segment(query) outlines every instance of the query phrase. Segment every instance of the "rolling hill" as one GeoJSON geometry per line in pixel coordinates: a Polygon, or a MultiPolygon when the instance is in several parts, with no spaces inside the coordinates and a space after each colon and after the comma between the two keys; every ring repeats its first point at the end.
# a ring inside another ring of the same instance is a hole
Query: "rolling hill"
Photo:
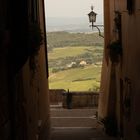
{"type": "Polygon", "coordinates": [[[96,34],[92,35],[95,36],[96,41],[93,44],[95,45],[91,45],[92,40],[87,37],[87,39],[84,38],[85,34],[77,33],[77,37],[76,34],[70,34],[69,36],[69,33],[61,32],[60,37],[58,32],[56,33],[51,33],[47,35],[49,36],[50,34],[50,38],[48,38],[48,44],[52,47],[48,54],[49,64],[49,88],[52,89],[68,89],[72,91],[95,91],[99,90],[102,61],[103,51],[103,41],[100,39],[96,39],[96,34]],[[85,40],[85,45],[80,45],[84,43],[81,40],[82,35],[83,36],[83,40],[85,40]],[[79,63],[83,61],[86,64],[82,65],[79,63]],[[77,38],[79,37],[76,42],[75,36],[77,38]],[[89,42],[86,40],[89,40],[89,42]]]}

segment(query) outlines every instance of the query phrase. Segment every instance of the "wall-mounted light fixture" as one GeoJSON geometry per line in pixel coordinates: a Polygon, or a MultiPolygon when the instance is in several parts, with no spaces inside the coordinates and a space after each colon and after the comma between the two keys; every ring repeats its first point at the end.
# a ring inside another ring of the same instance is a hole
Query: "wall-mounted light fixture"
{"type": "Polygon", "coordinates": [[[91,6],[91,12],[88,14],[89,18],[89,22],[91,23],[93,23],[89,26],[92,27],[92,31],[94,27],[97,28],[98,32],[99,32],[99,36],[103,37],[104,39],[104,37],[101,33],[99,26],[104,26],[102,25],[96,25],[94,24],[96,21],[97,12],[96,14],[93,10],[93,8],[95,7],[91,6]]]}

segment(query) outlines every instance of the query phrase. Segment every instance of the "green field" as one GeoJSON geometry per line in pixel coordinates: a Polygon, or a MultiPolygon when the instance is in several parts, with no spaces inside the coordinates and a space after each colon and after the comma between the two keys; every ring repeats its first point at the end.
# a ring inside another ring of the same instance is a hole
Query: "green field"
{"type": "Polygon", "coordinates": [[[98,89],[100,85],[100,78],[101,70],[101,66],[92,65],[81,68],[76,68],[62,71],[55,73],[51,73],[49,77],[49,88],[52,89],[63,89],[61,88],[68,90],[66,89],[70,89],[70,91],[89,91],[89,90],[93,91],[98,89]]]}
{"type": "Polygon", "coordinates": [[[49,52],[48,56],[49,58],[49,60],[54,59],[64,58],[69,57],[75,57],[79,55],[84,54],[89,52],[90,53],[94,53],[94,55],[97,55],[102,53],[100,52],[104,49],[102,47],[94,46],[89,46],[91,47],[87,46],[77,46],[79,47],[75,46],[72,47],[70,46],[62,48],[54,48],[53,51],[49,52]]]}
{"type": "Polygon", "coordinates": [[[85,61],[90,64],[94,64],[102,61],[102,57],[103,47],[99,46],[76,46],[74,47],[75,46],[71,47],[57,48],[52,49],[54,50],[48,53],[49,63],[49,67],[50,69],[57,68],[57,69],[61,68],[65,68],[66,66],[67,65],[73,62],[80,63],[80,61],[85,61]]]}
{"type": "Polygon", "coordinates": [[[52,49],[49,49],[48,57],[49,67],[49,88],[52,89],[63,89],[67,90],[68,89],[71,91],[98,91],[100,86],[100,79],[102,62],[103,50],[103,44],[101,39],[96,37],[96,33],[94,36],[94,40],[92,37],[91,39],[91,35],[82,34],[71,34],[64,32],[59,33],[55,32],[56,33],[50,33],[50,35],[48,34],[49,45],[52,49]],[[87,64],[83,66],[79,65],[81,61],[85,61],[87,64]],[[67,67],[73,63],[75,64],[70,67],[67,67]],[[79,45],[82,44],[84,45],[79,45]]]}
{"type": "Polygon", "coordinates": [[[83,54],[85,51],[85,47],[67,47],[63,48],[57,48],[53,49],[53,51],[49,53],[49,59],[54,59],[63,58],[70,57],[74,57],[78,55],[83,54]]]}

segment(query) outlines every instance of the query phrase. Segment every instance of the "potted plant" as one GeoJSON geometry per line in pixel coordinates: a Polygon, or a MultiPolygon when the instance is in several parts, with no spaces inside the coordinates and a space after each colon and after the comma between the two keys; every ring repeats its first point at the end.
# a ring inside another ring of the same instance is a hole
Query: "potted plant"
{"type": "Polygon", "coordinates": [[[118,41],[115,41],[109,44],[108,46],[110,59],[112,63],[118,63],[119,61],[119,59],[122,54],[122,47],[120,41],[116,40],[118,41]]]}
{"type": "Polygon", "coordinates": [[[103,118],[101,122],[104,124],[105,129],[105,133],[110,136],[117,136],[118,132],[117,121],[115,118],[116,117],[108,116],[104,118],[104,120],[103,118]]]}

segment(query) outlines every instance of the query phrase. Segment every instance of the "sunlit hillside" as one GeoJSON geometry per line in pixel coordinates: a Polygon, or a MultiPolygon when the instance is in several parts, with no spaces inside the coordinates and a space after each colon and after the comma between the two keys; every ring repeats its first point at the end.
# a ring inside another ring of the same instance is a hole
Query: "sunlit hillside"
{"type": "Polygon", "coordinates": [[[92,34],[94,38],[90,38],[91,36],[92,35],[82,33],[72,34],[64,32],[58,33],[59,32],[55,32],[53,33],[48,33],[48,41],[49,51],[48,55],[49,61],[49,88],[52,89],[68,89],[72,91],[97,91],[99,90],[100,82],[100,78],[102,62],[103,50],[103,41],[102,39],[98,37],[96,38],[97,34],[92,34]],[[75,37],[78,38],[76,42],[75,37]]]}

